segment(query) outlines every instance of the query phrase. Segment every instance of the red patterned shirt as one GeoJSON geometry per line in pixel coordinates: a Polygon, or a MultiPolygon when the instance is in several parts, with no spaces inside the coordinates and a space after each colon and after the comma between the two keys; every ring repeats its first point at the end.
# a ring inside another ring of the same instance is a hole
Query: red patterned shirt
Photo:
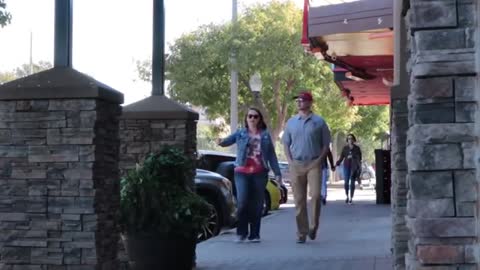
{"type": "Polygon", "coordinates": [[[261,138],[260,134],[249,134],[249,140],[246,151],[247,151],[247,156],[246,160],[245,165],[234,168],[236,172],[251,174],[258,173],[264,171],[265,169],[262,162],[261,145],[261,138]]]}

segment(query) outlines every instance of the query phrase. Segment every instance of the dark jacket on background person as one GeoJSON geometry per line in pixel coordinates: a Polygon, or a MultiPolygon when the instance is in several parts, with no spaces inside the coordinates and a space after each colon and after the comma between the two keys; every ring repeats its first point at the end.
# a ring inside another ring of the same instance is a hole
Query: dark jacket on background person
{"type": "Polygon", "coordinates": [[[351,170],[352,174],[352,176],[357,176],[353,178],[355,178],[360,176],[361,169],[362,153],[360,147],[354,144],[352,149],[347,145],[343,147],[340,157],[337,163],[337,165],[343,161],[341,160],[345,160],[344,162],[344,166],[349,166],[351,170]],[[348,157],[351,153],[352,158],[349,161],[348,157]]]}

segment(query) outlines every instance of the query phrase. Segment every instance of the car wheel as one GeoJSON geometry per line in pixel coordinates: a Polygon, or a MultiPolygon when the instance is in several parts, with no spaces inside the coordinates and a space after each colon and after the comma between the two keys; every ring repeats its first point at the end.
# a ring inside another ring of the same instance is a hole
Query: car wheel
{"type": "Polygon", "coordinates": [[[280,187],[282,191],[282,195],[280,204],[282,204],[287,203],[288,199],[288,190],[286,186],[285,185],[281,185],[280,187]]]}
{"type": "Polygon", "coordinates": [[[221,209],[219,204],[215,201],[210,198],[205,198],[209,204],[213,205],[213,209],[211,213],[208,221],[207,224],[202,227],[201,231],[198,235],[197,242],[205,241],[206,240],[219,234],[221,229],[221,209]]]}
{"type": "Polygon", "coordinates": [[[269,194],[266,190],[265,192],[265,195],[263,207],[262,215],[265,216],[268,214],[271,209],[271,199],[269,194]]]}

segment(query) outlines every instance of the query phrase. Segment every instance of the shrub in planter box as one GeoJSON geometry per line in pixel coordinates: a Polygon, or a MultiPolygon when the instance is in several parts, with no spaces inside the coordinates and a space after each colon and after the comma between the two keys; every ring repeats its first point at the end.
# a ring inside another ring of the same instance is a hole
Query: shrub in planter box
{"type": "Polygon", "coordinates": [[[121,181],[120,223],[127,252],[134,270],[169,269],[184,270],[192,268],[196,240],[198,232],[205,225],[212,210],[210,205],[198,195],[188,188],[188,184],[192,165],[180,149],[172,147],[166,147],[158,153],[148,155],[142,164],[137,165],[136,169],[130,171],[121,181]]]}

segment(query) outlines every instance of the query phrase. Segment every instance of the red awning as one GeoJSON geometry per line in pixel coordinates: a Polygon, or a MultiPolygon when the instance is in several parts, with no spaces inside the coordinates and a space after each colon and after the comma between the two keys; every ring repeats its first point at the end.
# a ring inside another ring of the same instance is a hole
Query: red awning
{"type": "Polygon", "coordinates": [[[354,2],[324,6],[307,8],[308,24],[303,26],[308,30],[308,35],[310,43],[309,50],[319,58],[335,64],[336,72],[344,73],[343,76],[335,76],[339,78],[347,78],[336,83],[344,91],[350,94],[346,97],[353,101],[352,105],[390,104],[390,87],[393,80],[393,0],[360,0],[354,2]],[[339,70],[340,68],[347,71],[339,70]]]}

